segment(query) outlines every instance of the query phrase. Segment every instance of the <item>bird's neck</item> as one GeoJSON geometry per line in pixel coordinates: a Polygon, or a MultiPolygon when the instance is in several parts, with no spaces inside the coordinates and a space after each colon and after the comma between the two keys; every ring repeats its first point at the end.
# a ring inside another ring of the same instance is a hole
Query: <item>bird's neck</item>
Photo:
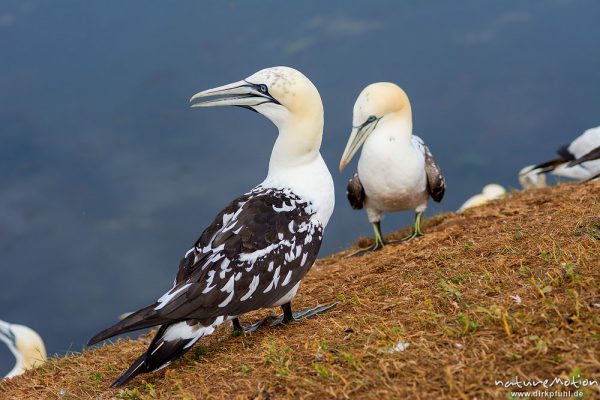
{"type": "Polygon", "coordinates": [[[384,133],[388,136],[393,136],[399,139],[411,140],[413,127],[412,124],[412,117],[410,107],[406,107],[401,110],[396,112],[385,115],[378,123],[376,132],[384,133]]]}
{"type": "Polygon", "coordinates": [[[269,175],[274,175],[283,173],[287,170],[310,164],[319,156],[319,152],[322,139],[323,127],[323,119],[322,112],[320,118],[291,118],[285,123],[278,126],[279,130],[279,134],[273,148],[269,164],[269,175]]]}

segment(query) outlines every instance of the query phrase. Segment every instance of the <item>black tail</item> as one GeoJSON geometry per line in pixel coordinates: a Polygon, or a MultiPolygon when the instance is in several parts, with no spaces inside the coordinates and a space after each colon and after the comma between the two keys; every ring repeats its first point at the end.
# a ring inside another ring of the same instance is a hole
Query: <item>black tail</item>
{"type": "Polygon", "coordinates": [[[207,334],[211,334],[215,327],[204,327],[197,323],[194,324],[189,321],[183,321],[174,324],[162,325],[152,341],[146,352],[141,356],[120,376],[112,383],[111,387],[119,387],[124,385],[139,374],[151,372],[159,370],[167,366],[173,361],[177,359],[187,352],[197,340],[207,334]],[[180,332],[184,336],[179,336],[180,332]]]}
{"type": "Polygon", "coordinates": [[[538,173],[544,173],[552,171],[558,167],[568,162],[569,161],[562,158],[557,158],[538,164],[531,168],[531,171],[539,169],[541,171],[538,173]]]}
{"type": "Polygon", "coordinates": [[[157,314],[155,310],[155,305],[151,305],[133,313],[109,328],[102,331],[90,339],[87,346],[90,346],[114,336],[121,334],[130,332],[151,327],[165,323],[165,319],[157,314]]]}
{"type": "Polygon", "coordinates": [[[128,370],[121,375],[112,383],[110,387],[119,387],[124,385],[139,374],[145,372],[149,372],[145,366],[144,366],[146,358],[147,353],[145,353],[137,359],[131,366],[128,370]]]}

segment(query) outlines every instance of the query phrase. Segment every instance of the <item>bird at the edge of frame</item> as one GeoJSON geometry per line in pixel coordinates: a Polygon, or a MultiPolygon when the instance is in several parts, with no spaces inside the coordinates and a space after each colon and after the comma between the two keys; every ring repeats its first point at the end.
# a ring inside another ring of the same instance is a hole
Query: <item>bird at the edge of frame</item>
{"type": "Polygon", "coordinates": [[[529,170],[522,171],[519,177],[535,173],[540,174],[549,173],[557,176],[569,178],[583,183],[600,177],[600,126],[588,129],[570,143],[559,147],[557,151],[558,157],[552,159],[535,165],[529,170]]]}
{"type": "Polygon", "coordinates": [[[191,99],[192,107],[237,106],[261,113],[275,124],[279,133],[272,150],[266,179],[254,188],[231,202],[219,213],[181,260],[173,287],[154,303],[125,317],[122,321],[96,335],[89,341],[91,345],[119,334],[161,325],[148,348],[112,385],[120,387],[139,374],[155,371],[165,367],[188,351],[195,342],[214,331],[218,325],[230,320],[236,332],[254,332],[265,320],[243,327],[237,318],[250,311],[268,307],[281,306],[284,314],[270,325],[279,326],[329,310],[335,303],[293,313],[291,303],[301,282],[316,260],[325,228],[334,209],[334,189],[332,177],[320,154],[324,120],[323,107],[318,90],[301,72],[288,67],[275,67],[262,70],[240,81],[197,93],[191,99]]]}
{"type": "Polygon", "coordinates": [[[26,326],[17,324],[13,324],[0,320],[0,340],[6,344],[15,358],[15,364],[11,371],[6,374],[5,378],[10,378],[22,374],[27,370],[42,365],[47,359],[46,350],[42,339],[39,334],[32,329],[26,326]]]}
{"type": "Polygon", "coordinates": [[[354,105],[352,129],[339,166],[340,172],[344,169],[362,145],[362,149],[357,169],[347,186],[347,196],[352,209],[366,208],[366,213],[374,231],[374,244],[370,247],[351,254],[357,256],[380,249],[385,245],[380,226],[384,213],[408,210],[416,210],[413,231],[401,241],[406,241],[422,235],[421,224],[422,213],[426,210],[429,197],[438,202],[442,201],[446,188],[445,181],[440,168],[422,139],[413,134],[412,113],[410,101],[405,92],[394,83],[382,82],[369,85],[359,95],[354,105]]]}

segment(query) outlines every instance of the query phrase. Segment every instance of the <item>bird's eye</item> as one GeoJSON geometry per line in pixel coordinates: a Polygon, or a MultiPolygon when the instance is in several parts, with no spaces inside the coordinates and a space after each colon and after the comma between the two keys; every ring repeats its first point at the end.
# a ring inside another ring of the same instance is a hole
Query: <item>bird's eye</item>
{"type": "Polygon", "coordinates": [[[372,115],[370,116],[369,116],[366,122],[369,123],[371,123],[375,121],[376,119],[377,118],[373,115],[372,115]]]}
{"type": "Polygon", "coordinates": [[[267,91],[267,86],[263,84],[260,84],[259,87],[260,92],[265,93],[267,93],[268,89],[267,91]]]}

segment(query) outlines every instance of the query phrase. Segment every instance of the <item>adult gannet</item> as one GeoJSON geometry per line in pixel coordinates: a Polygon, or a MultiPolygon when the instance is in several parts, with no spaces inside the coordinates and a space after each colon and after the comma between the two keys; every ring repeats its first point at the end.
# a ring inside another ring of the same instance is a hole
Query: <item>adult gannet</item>
{"type": "Polygon", "coordinates": [[[241,81],[197,93],[191,99],[194,107],[233,105],[251,109],[265,116],[280,130],[271,155],[267,178],[252,190],[234,200],[219,213],[181,260],[173,287],[154,303],[136,312],[89,340],[91,345],[116,335],[157,325],[161,326],[145,354],[140,357],[111,386],[121,386],[138,374],[161,369],[182,355],[200,338],[213,332],[217,326],[231,319],[235,328],[242,329],[237,317],[250,311],[266,307],[281,306],[284,314],[276,324],[288,322],[324,311],[332,306],[318,307],[298,313],[292,313],[291,304],[301,281],[314,263],[321,244],[323,232],[334,209],[334,189],[332,177],[319,152],[323,133],[323,107],[318,90],[301,72],[287,67],[275,67],[262,70],[241,81]]]}
{"type": "Polygon", "coordinates": [[[353,209],[362,209],[365,205],[369,221],[373,224],[375,243],[372,247],[354,254],[359,255],[365,252],[377,250],[385,245],[380,229],[380,223],[384,212],[416,209],[416,214],[413,232],[402,240],[408,240],[421,235],[421,215],[426,209],[429,195],[438,203],[442,200],[445,190],[444,178],[439,167],[422,139],[412,134],[412,116],[410,102],[405,92],[393,83],[382,82],[369,85],[360,94],[353,108],[353,128],[339,165],[340,172],[344,169],[359,148],[363,145],[357,171],[349,182],[347,189],[348,200],[353,209]]]}
{"type": "Polygon", "coordinates": [[[0,320],[0,340],[6,344],[15,358],[15,364],[13,368],[5,377],[8,378],[21,374],[27,370],[42,365],[47,359],[46,350],[40,335],[30,328],[22,325],[13,324],[0,320]]]}
{"type": "Polygon", "coordinates": [[[476,207],[487,203],[490,201],[498,199],[503,197],[506,193],[506,189],[502,186],[498,184],[488,184],[483,188],[481,193],[473,196],[463,203],[463,204],[458,211],[461,212],[466,209],[476,207]]]}
{"type": "Polygon", "coordinates": [[[554,175],[570,178],[581,182],[590,180],[600,176],[600,126],[587,130],[567,145],[561,146],[557,151],[559,157],[536,165],[532,168],[539,173],[551,173],[554,175]]]}

